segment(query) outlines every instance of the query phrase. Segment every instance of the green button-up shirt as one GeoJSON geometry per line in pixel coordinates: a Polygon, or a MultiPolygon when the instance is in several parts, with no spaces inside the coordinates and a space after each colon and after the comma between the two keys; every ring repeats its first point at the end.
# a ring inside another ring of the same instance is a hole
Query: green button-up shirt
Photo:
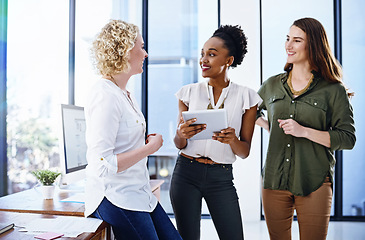
{"type": "Polygon", "coordinates": [[[262,114],[262,110],[267,110],[267,116],[269,123],[270,133],[269,142],[266,160],[263,172],[263,185],[265,189],[283,190],[287,190],[298,196],[305,196],[318,189],[323,183],[328,175],[333,182],[333,177],[335,162],[334,151],[342,149],[352,149],[356,141],[352,107],[350,103],[344,86],[339,83],[331,83],[323,79],[314,71],[314,78],[312,83],[305,93],[295,98],[294,98],[288,86],[287,81],[288,74],[284,73],[274,76],[265,81],[258,92],[264,102],[259,106],[258,116],[262,114]],[[303,126],[323,131],[328,131],[330,136],[331,149],[304,138],[300,138],[285,134],[279,126],[278,119],[289,119],[293,119],[303,126]]]}

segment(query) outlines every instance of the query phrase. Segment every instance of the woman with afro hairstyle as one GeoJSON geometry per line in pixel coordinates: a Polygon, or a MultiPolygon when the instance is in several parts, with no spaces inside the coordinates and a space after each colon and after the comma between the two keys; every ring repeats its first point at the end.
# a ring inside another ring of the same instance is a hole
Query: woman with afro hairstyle
{"type": "Polygon", "coordinates": [[[92,50],[96,66],[102,77],[92,88],[89,94],[85,108],[86,128],[87,156],[88,165],[86,169],[87,181],[85,189],[85,216],[94,216],[109,223],[112,227],[116,239],[140,240],[144,239],[153,240],[182,240],[176,229],[152,192],[149,182],[149,173],[146,166],[147,156],[154,153],[162,146],[163,140],[161,134],[150,134],[145,138],[146,125],[144,116],[137,105],[135,99],[127,89],[126,86],[131,76],[142,73],[144,60],[148,55],[144,48],[144,42],[137,26],[118,20],[111,20],[100,32],[93,44],[92,50]]]}
{"type": "Polygon", "coordinates": [[[203,197],[207,205],[220,240],[230,240],[243,239],[243,229],[240,208],[235,187],[233,183],[232,165],[238,156],[243,159],[249,155],[256,117],[257,106],[261,103],[261,99],[255,91],[232,82],[228,76],[228,69],[240,65],[247,51],[247,40],[245,34],[239,26],[224,25],[220,27],[214,32],[213,36],[206,41],[201,51],[200,66],[202,70],[202,75],[208,81],[183,86],[177,93],[179,112],[179,120],[174,141],[176,146],[180,151],[171,181],[170,196],[176,220],[178,231],[184,240],[195,240],[200,238],[200,225],[202,202],[203,197]],[[227,111],[228,127],[213,135],[209,140],[191,140],[192,137],[206,128],[204,124],[194,124],[196,119],[183,120],[182,111],[188,111],[212,109],[221,109],[222,107],[227,111]]]}

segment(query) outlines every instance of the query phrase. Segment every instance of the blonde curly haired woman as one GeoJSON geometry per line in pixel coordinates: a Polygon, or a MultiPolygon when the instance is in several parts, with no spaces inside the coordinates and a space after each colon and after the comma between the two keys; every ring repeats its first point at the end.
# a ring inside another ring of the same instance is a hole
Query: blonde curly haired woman
{"type": "Polygon", "coordinates": [[[91,90],[85,107],[87,154],[88,165],[86,170],[87,176],[85,210],[85,216],[94,216],[111,224],[116,239],[181,239],[176,229],[152,192],[149,183],[149,174],[146,166],[147,156],[157,151],[164,144],[161,134],[149,134],[145,140],[145,120],[134,98],[126,88],[127,83],[132,75],[143,73],[143,62],[148,55],[144,48],[144,43],[137,26],[120,20],[112,20],[103,27],[93,44],[92,50],[96,66],[102,76],[101,80],[96,83],[91,90]]]}

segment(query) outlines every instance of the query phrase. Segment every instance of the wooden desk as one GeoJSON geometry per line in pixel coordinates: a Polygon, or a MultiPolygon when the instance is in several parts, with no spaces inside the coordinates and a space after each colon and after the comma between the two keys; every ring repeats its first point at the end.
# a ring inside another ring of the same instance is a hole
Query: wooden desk
{"type": "MultiPolygon", "coordinates": [[[[59,201],[78,193],[68,192],[56,191],[54,199],[48,200],[44,200],[41,193],[34,189],[30,189],[17,193],[8,195],[0,198],[0,211],[4,211],[21,212],[29,213],[48,214],[55,215],[78,216],[84,216],[84,209],[85,211],[84,203],[64,202],[59,201]]],[[[150,185],[151,183],[152,191],[159,200],[160,192],[160,186],[163,184],[164,180],[151,180],[150,185]]]]}
{"type": "MultiPolygon", "coordinates": [[[[7,216],[4,212],[15,214],[21,214],[22,218],[26,217],[31,221],[33,216],[44,217],[54,217],[78,216],[83,217],[85,208],[84,203],[64,202],[59,201],[78,193],[68,192],[56,191],[54,199],[48,200],[44,200],[42,194],[34,189],[30,189],[17,193],[5,196],[0,198],[0,213],[6,217],[7,216]]],[[[111,233],[109,224],[104,221],[95,234],[87,233],[80,235],[77,239],[91,239],[95,240],[104,239],[110,239],[111,233]]],[[[29,239],[34,239],[32,235],[28,235],[17,231],[15,229],[1,235],[0,236],[0,240],[29,239]]],[[[163,184],[164,180],[151,180],[150,182],[153,194],[159,199],[160,195],[160,186],[163,184]]],[[[62,239],[71,239],[69,238],[59,238],[62,239]]],[[[4,222],[7,222],[5,218],[4,222]]]]}
{"type": "MultiPolygon", "coordinates": [[[[13,212],[8,212],[0,211],[0,223],[14,223],[15,225],[14,229],[8,231],[0,235],[0,240],[19,240],[17,239],[26,240],[35,240],[34,235],[31,235],[24,232],[19,232],[19,226],[26,221],[30,221],[41,218],[67,218],[67,216],[58,216],[46,214],[21,213],[13,212]]],[[[67,240],[95,240],[110,239],[110,229],[109,225],[104,221],[99,227],[95,233],[81,233],[78,237],[74,238],[62,237],[56,239],[67,240]]]]}
{"type": "Polygon", "coordinates": [[[74,193],[63,192],[55,193],[54,199],[44,200],[42,194],[34,189],[30,189],[24,191],[13,194],[8,195],[0,198],[0,211],[6,211],[19,212],[30,213],[47,214],[56,215],[79,216],[84,216],[84,204],[82,203],[60,202],[60,200],[64,199],[73,195],[74,193]]]}
{"type": "Polygon", "coordinates": [[[160,192],[161,186],[164,182],[164,180],[155,179],[151,179],[150,182],[151,188],[153,193],[160,202],[160,192]]]}

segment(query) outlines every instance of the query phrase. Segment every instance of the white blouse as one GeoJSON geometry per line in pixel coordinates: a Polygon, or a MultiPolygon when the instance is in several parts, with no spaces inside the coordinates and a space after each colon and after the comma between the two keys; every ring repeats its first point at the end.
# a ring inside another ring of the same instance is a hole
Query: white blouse
{"type": "Polygon", "coordinates": [[[125,209],[139,211],[152,212],[157,204],[157,199],[152,193],[149,181],[149,173],[147,167],[147,158],[142,159],[137,163],[129,168],[121,172],[117,173],[117,154],[133,150],[139,148],[145,144],[145,135],[146,125],[144,117],[138,107],[134,98],[129,98],[127,92],[123,91],[112,82],[106,79],[102,79],[95,84],[90,93],[85,108],[86,129],[87,157],[88,165],[86,169],[87,179],[85,189],[85,217],[91,215],[97,208],[104,197],[118,207],[125,209]]]}
{"type": "MultiPolygon", "coordinates": [[[[228,122],[228,126],[234,128],[236,136],[239,138],[241,128],[242,116],[246,110],[256,105],[261,105],[262,100],[258,94],[252,89],[231,82],[227,87],[223,89],[216,105],[214,104],[213,87],[208,85],[208,81],[204,82],[191,84],[184,86],[176,93],[176,97],[184,103],[190,111],[197,110],[206,110],[209,104],[209,102],[214,109],[218,109],[224,102],[224,108],[227,112],[228,122]]],[[[236,161],[236,157],[228,143],[224,144],[218,141],[210,139],[206,140],[192,140],[188,139],[187,146],[180,151],[187,155],[195,157],[208,157],[218,163],[231,164],[236,161]]]]}

